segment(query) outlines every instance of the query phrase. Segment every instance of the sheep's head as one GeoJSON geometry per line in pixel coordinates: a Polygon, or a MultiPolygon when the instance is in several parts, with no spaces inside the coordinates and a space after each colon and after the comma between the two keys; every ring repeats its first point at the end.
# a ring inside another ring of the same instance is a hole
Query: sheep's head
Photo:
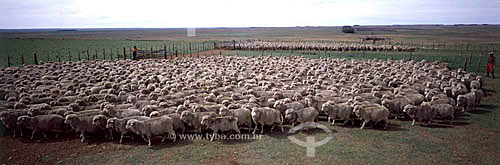
{"type": "Polygon", "coordinates": [[[30,117],[26,116],[19,116],[17,119],[17,120],[16,124],[22,126],[20,125],[24,125],[28,122],[28,118],[30,117]]]}
{"type": "Polygon", "coordinates": [[[201,124],[206,126],[209,127],[212,125],[214,121],[213,120],[209,115],[205,115],[207,116],[203,116],[202,119],[201,124]]]}
{"type": "Polygon", "coordinates": [[[287,111],[286,109],[285,115],[285,119],[286,119],[291,122],[295,122],[295,120],[296,120],[298,116],[296,111],[292,109],[288,109],[287,111]]]}
{"type": "Polygon", "coordinates": [[[73,122],[78,121],[79,118],[74,114],[68,114],[65,119],[64,123],[67,124],[71,125],[73,122]]]}
{"type": "Polygon", "coordinates": [[[109,118],[106,123],[106,128],[111,129],[112,129],[116,126],[115,125],[117,118],[109,118]]]}
{"type": "Polygon", "coordinates": [[[97,115],[93,117],[93,119],[92,124],[96,126],[105,126],[107,122],[107,117],[103,115],[97,115]]]}
{"type": "Polygon", "coordinates": [[[189,126],[192,126],[192,123],[194,119],[194,114],[191,112],[187,111],[183,111],[181,114],[181,115],[180,119],[184,122],[189,126]]]}
{"type": "Polygon", "coordinates": [[[253,119],[257,119],[260,118],[261,112],[261,110],[256,107],[254,107],[251,112],[251,115],[253,119]]]}

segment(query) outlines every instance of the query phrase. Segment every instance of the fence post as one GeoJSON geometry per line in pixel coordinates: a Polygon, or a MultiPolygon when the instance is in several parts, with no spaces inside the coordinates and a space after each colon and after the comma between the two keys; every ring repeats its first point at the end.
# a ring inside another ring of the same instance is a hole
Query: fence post
{"type": "Polygon", "coordinates": [[[178,57],[178,50],[176,48],[175,53],[175,57],[178,57]]]}
{"type": "Polygon", "coordinates": [[[123,55],[124,55],[123,59],[126,60],[126,50],[124,46],[123,51],[123,55]]]}
{"type": "Polygon", "coordinates": [[[141,51],[141,56],[144,57],[145,56],[144,53],[144,49],[142,49],[142,45],[140,49],[141,51]]]}
{"type": "Polygon", "coordinates": [[[105,48],[103,48],[103,59],[106,60],[105,48]]]}
{"type": "Polygon", "coordinates": [[[81,56],[80,53],[81,53],[78,49],[78,61],[81,61],[81,56]]]}
{"type": "Polygon", "coordinates": [[[7,55],[7,59],[8,67],[12,66],[11,65],[10,60],[10,55],[7,55]]]}
{"type": "Polygon", "coordinates": [[[71,53],[72,52],[68,51],[68,61],[72,61],[72,58],[71,53]]]}
{"type": "Polygon", "coordinates": [[[50,57],[50,53],[48,53],[47,56],[47,60],[48,62],[51,61],[50,57]]]}
{"type": "Polygon", "coordinates": [[[192,56],[191,43],[190,41],[189,46],[189,52],[190,56],[192,56]]]}
{"type": "Polygon", "coordinates": [[[151,45],[151,50],[150,54],[153,58],[154,57],[153,48],[151,45]]]}
{"type": "Polygon", "coordinates": [[[464,71],[467,71],[467,67],[468,59],[465,55],[464,71]]]}
{"type": "Polygon", "coordinates": [[[471,51],[469,58],[469,64],[472,64],[472,53],[471,51]]]}
{"type": "Polygon", "coordinates": [[[37,54],[35,52],[34,55],[35,64],[38,65],[38,61],[37,54]]]}
{"type": "Polygon", "coordinates": [[[21,54],[21,64],[24,65],[25,64],[24,55],[25,54],[21,54]]]}
{"type": "Polygon", "coordinates": [[[87,52],[86,50],[87,56],[87,60],[90,61],[90,56],[88,48],[87,47],[87,52]]]}
{"type": "Polygon", "coordinates": [[[478,59],[478,63],[476,71],[476,73],[479,73],[480,71],[481,55],[482,54],[479,54],[478,59]]]}
{"type": "Polygon", "coordinates": [[[164,59],[167,59],[167,47],[165,43],[164,46],[164,59]]]}

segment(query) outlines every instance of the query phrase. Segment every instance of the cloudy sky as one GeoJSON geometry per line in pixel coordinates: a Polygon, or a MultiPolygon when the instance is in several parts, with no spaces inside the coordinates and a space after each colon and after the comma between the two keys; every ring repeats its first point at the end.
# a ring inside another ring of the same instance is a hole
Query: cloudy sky
{"type": "Polygon", "coordinates": [[[25,28],[142,28],[195,27],[225,27],[290,26],[330,26],[345,25],[420,24],[440,24],[477,23],[500,24],[500,0],[163,0],[157,1],[151,0],[19,0],[3,0],[0,9],[0,29],[25,28]]]}

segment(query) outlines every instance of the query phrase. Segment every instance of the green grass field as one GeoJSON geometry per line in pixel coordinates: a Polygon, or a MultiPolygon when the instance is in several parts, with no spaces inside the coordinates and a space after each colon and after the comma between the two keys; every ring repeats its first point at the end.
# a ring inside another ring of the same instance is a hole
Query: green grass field
{"type": "MultiPolygon", "coordinates": [[[[118,40],[94,39],[90,40],[68,39],[46,39],[42,38],[32,39],[6,38],[0,39],[0,45],[6,46],[2,48],[3,52],[0,56],[0,67],[7,67],[8,65],[7,56],[10,56],[10,60],[11,66],[17,66],[22,64],[22,55],[24,58],[25,64],[34,64],[34,54],[37,54],[38,61],[46,61],[50,59],[52,61],[58,61],[60,56],[61,61],[69,61],[71,55],[71,61],[78,61],[78,55],[80,52],[80,59],[87,59],[87,49],[91,60],[97,52],[98,59],[102,60],[104,57],[103,53],[106,53],[107,60],[109,60],[111,54],[115,60],[119,55],[121,60],[123,57],[123,48],[126,48],[127,59],[131,59],[131,50],[135,45],[140,50],[144,50],[148,52],[155,51],[162,49],[166,46],[168,51],[167,55],[173,55],[175,51],[173,50],[178,50],[178,54],[189,54],[189,46],[191,43],[191,52],[194,53],[201,51],[212,50],[214,47],[214,41],[190,41],[168,40],[118,40]]],[[[163,56],[163,53],[157,53],[156,56],[163,56]]]]}

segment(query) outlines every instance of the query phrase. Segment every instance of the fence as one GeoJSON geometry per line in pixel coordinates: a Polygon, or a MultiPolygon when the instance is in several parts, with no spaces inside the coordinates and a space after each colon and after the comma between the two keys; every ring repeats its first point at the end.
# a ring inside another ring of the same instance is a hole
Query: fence
{"type": "MultiPolygon", "coordinates": [[[[42,50],[38,51],[33,49],[33,53],[27,53],[19,51],[6,55],[4,60],[0,60],[1,67],[9,67],[27,64],[39,64],[39,62],[44,62],[48,61],[55,62],[88,60],[119,60],[132,59],[132,45],[128,45],[125,47],[119,47],[97,48],[99,47],[80,49],[82,48],[62,48],[52,51],[42,50]]],[[[192,55],[199,55],[201,52],[213,50],[218,48],[219,41],[197,41],[193,42],[176,41],[172,42],[148,46],[140,45],[142,46],[137,46],[137,59],[154,58],[159,58],[170,59],[176,57],[182,57],[190,54],[192,55]]]]}

